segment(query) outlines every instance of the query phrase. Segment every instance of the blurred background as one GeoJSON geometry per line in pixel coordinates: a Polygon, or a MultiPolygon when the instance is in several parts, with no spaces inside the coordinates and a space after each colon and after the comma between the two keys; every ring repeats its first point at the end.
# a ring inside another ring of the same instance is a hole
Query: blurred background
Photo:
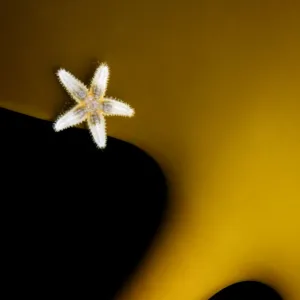
{"type": "Polygon", "coordinates": [[[265,282],[275,287],[288,299],[297,299],[300,292],[300,220],[300,155],[300,1],[262,0],[134,1],[64,0],[22,1],[3,1],[0,16],[1,48],[0,107],[52,122],[63,109],[68,97],[54,74],[59,67],[67,69],[87,84],[99,62],[106,61],[111,68],[111,76],[107,94],[124,100],[135,108],[136,116],[132,119],[112,118],[108,120],[108,134],[136,145],[150,154],[161,166],[169,182],[170,205],[161,230],[132,278],[118,298],[129,300],[158,300],[206,299],[223,287],[235,281],[253,279],[265,282]]]}

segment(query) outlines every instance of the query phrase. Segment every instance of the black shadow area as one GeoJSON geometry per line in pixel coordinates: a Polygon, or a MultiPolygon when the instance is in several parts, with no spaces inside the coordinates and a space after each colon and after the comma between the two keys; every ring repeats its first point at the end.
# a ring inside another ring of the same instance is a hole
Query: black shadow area
{"type": "Polygon", "coordinates": [[[236,283],[225,288],[213,296],[208,300],[282,300],[283,298],[271,287],[265,284],[259,282],[253,281],[245,281],[243,282],[236,283]]]}
{"type": "Polygon", "coordinates": [[[167,203],[167,189],[165,177],[156,162],[142,150],[128,143],[112,138],[108,138],[108,146],[104,151],[96,149],[87,130],[71,128],[59,133],[53,131],[51,122],[40,120],[0,108],[1,160],[0,194],[2,227],[1,234],[3,285],[9,290],[12,300],[17,295],[33,299],[61,298],[102,299],[111,299],[134,270],[143,257],[161,223],[167,203]]]}

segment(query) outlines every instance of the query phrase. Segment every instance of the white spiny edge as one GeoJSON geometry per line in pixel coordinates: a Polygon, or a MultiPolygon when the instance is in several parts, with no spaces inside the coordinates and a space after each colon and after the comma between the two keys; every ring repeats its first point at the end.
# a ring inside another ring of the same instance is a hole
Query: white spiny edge
{"type": "Polygon", "coordinates": [[[75,128],[80,125],[84,123],[85,121],[86,123],[86,119],[82,121],[81,122],[76,124],[77,125],[68,126],[63,129],[61,129],[57,130],[56,128],[56,124],[60,117],[64,115],[63,114],[54,122],[53,127],[53,128],[55,132],[60,132],[66,129],[72,128],[73,127],[75,128]]]}
{"type": "Polygon", "coordinates": [[[63,68],[60,68],[56,73],[57,76],[60,83],[66,91],[71,97],[71,98],[77,102],[82,102],[82,100],[74,96],[67,88],[63,82],[62,83],[61,76],[62,72],[66,73],[71,76],[81,84],[87,91],[87,93],[89,89],[88,88],[83,82],[76,77],[70,72],[63,68]]]}
{"type": "Polygon", "coordinates": [[[105,62],[101,63],[100,63],[96,69],[93,76],[91,81],[90,84],[90,88],[91,88],[96,78],[97,73],[99,72],[100,68],[107,68],[108,74],[106,81],[106,84],[105,91],[103,96],[103,98],[106,93],[107,88],[109,83],[110,77],[110,69],[107,63],[105,62]]]}
{"type": "Polygon", "coordinates": [[[103,63],[100,63],[96,69],[92,79],[92,81],[95,79],[96,75],[100,70],[101,69],[106,68],[108,73],[107,79],[107,83],[110,77],[110,69],[107,63],[105,62],[101,62],[103,63]]]}
{"type": "Polygon", "coordinates": [[[62,129],[57,129],[56,127],[59,120],[66,114],[76,107],[77,106],[73,106],[71,109],[67,110],[63,113],[62,112],[53,124],[53,128],[55,132],[59,132],[72,127],[76,127],[87,121],[87,113],[84,119],[80,122],[75,125],[71,125],[66,127],[62,129]]]}
{"type": "Polygon", "coordinates": [[[62,129],[58,129],[56,128],[57,126],[58,121],[65,115],[65,112],[66,114],[69,110],[65,111],[64,113],[60,113],[60,114],[57,118],[56,120],[53,124],[53,128],[55,132],[59,132],[64,130],[68,128],[69,128],[69,127],[62,129]]]}
{"type": "Polygon", "coordinates": [[[104,125],[105,139],[105,145],[104,147],[100,147],[96,141],[93,135],[91,129],[90,131],[89,121],[87,118],[88,130],[91,136],[94,143],[98,149],[103,150],[106,148],[107,144],[107,129],[105,117],[102,113],[102,117],[104,121],[104,125]]]}
{"type": "Polygon", "coordinates": [[[63,68],[61,68],[56,72],[57,78],[58,76],[59,81],[64,88],[66,89],[66,88],[62,81],[61,80],[60,74],[63,72],[68,73],[66,74],[70,75],[84,86],[88,92],[88,87],[80,80],[76,77],[70,72],[63,68]]]}
{"type": "Polygon", "coordinates": [[[130,118],[135,116],[135,109],[132,107],[127,103],[122,100],[119,99],[114,97],[104,97],[104,101],[107,100],[111,100],[119,102],[126,105],[127,106],[132,110],[132,115],[128,116],[130,115],[114,114],[104,113],[103,111],[103,115],[109,117],[114,116],[118,116],[126,118],[130,118]]]}

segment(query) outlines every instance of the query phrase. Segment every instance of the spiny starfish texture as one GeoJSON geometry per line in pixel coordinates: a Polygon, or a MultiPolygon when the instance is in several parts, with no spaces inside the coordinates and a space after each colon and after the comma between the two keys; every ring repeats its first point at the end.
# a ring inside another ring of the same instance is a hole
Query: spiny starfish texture
{"type": "Polygon", "coordinates": [[[89,88],[88,88],[79,80],[66,70],[60,69],[57,73],[59,79],[61,83],[70,95],[78,104],[58,118],[54,124],[54,131],[60,131],[87,121],[88,127],[91,133],[93,139],[97,146],[102,149],[106,147],[107,138],[105,120],[105,116],[118,116],[131,117],[135,114],[134,109],[127,104],[113,98],[105,97],[105,94],[109,77],[109,67],[105,64],[101,64],[96,70],[89,88]]]}

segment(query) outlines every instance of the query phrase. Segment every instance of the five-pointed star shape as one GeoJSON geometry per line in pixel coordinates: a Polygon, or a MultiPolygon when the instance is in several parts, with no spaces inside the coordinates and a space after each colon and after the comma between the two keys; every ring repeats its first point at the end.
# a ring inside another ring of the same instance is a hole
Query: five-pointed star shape
{"type": "Polygon", "coordinates": [[[134,109],[127,104],[112,98],[106,97],[105,96],[109,75],[109,67],[105,64],[101,64],[96,70],[89,89],[80,81],[67,71],[61,68],[57,73],[59,79],[61,83],[70,95],[77,103],[77,105],[58,118],[54,124],[54,131],[60,131],[79,124],[86,121],[94,141],[99,148],[105,148],[107,139],[105,120],[105,116],[112,116],[116,115],[120,116],[131,117],[134,115],[134,109]]]}

